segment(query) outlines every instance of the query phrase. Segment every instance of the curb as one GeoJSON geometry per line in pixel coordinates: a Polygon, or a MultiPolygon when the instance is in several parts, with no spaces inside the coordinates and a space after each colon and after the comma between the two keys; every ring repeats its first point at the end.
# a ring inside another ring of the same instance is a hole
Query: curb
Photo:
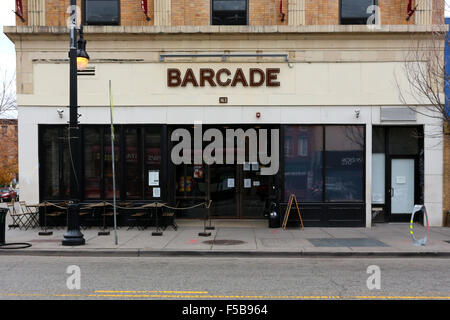
{"type": "Polygon", "coordinates": [[[359,257],[364,258],[450,258],[450,252],[441,252],[437,251],[423,252],[330,252],[293,252],[272,252],[250,251],[172,251],[166,250],[167,251],[134,250],[121,250],[117,251],[107,250],[36,250],[16,249],[0,250],[0,255],[25,256],[47,256],[70,257],[193,257],[204,258],[225,257],[248,258],[343,258],[355,258],[359,257]]]}

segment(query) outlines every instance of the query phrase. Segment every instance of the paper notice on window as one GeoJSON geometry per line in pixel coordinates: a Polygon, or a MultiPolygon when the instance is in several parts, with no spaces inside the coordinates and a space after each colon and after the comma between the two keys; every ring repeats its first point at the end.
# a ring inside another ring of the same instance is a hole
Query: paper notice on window
{"type": "Polygon", "coordinates": [[[396,179],[396,183],[399,184],[405,184],[406,182],[406,177],[404,176],[397,176],[396,179]]]}
{"type": "Polygon", "coordinates": [[[234,179],[232,178],[228,178],[227,183],[227,187],[230,188],[234,188],[234,179]]]}
{"type": "Polygon", "coordinates": [[[155,170],[151,170],[150,172],[149,170],[149,186],[158,186],[159,184],[159,171],[155,170]]]}
{"type": "Polygon", "coordinates": [[[159,198],[161,196],[160,192],[160,188],[153,188],[153,197],[155,198],[159,198]]]}
{"type": "Polygon", "coordinates": [[[244,162],[243,165],[243,170],[246,171],[250,171],[251,169],[251,164],[248,162],[244,162]]]}
{"type": "Polygon", "coordinates": [[[260,186],[260,181],[253,181],[253,186],[260,186]]]}
{"type": "Polygon", "coordinates": [[[244,179],[244,188],[251,188],[251,179],[244,179]]]}
{"type": "Polygon", "coordinates": [[[252,171],[257,171],[259,170],[259,166],[258,162],[255,162],[251,164],[252,168],[252,171]]]}

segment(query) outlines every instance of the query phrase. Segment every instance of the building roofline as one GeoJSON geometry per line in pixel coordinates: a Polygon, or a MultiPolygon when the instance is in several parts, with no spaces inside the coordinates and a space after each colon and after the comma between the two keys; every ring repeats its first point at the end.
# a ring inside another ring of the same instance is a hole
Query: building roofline
{"type": "MultiPolygon", "coordinates": [[[[364,25],[319,25],[297,26],[83,26],[83,30],[85,34],[243,34],[309,34],[332,33],[411,33],[448,32],[450,26],[444,24],[440,25],[382,25],[378,27],[371,27],[364,25]]],[[[4,26],[3,30],[5,34],[12,36],[16,34],[68,34],[70,30],[66,27],[44,26],[4,26]]]]}

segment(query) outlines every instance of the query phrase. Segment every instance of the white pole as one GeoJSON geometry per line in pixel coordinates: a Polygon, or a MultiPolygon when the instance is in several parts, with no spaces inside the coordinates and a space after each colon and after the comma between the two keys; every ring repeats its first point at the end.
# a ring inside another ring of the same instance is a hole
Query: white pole
{"type": "Polygon", "coordinates": [[[118,244],[117,227],[116,203],[116,192],[115,171],[115,158],[114,141],[115,139],[113,123],[113,106],[112,97],[111,84],[111,80],[109,80],[110,103],[110,107],[111,129],[111,137],[112,159],[112,165],[113,187],[113,200],[114,222],[114,230],[115,242],[116,246],[118,244]]]}

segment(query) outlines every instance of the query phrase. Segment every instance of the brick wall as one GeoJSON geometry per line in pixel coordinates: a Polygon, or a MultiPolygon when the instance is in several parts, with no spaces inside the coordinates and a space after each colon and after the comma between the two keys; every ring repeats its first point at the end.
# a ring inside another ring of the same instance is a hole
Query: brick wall
{"type": "MultiPolygon", "coordinates": [[[[210,0],[172,0],[171,5],[172,26],[188,25],[197,26],[210,24],[210,0]]],[[[249,0],[249,25],[288,25],[288,0],[283,0],[283,11],[286,15],[285,21],[281,23],[280,0],[249,0]]],[[[339,25],[339,0],[305,0],[306,25],[339,25]]],[[[121,0],[121,25],[130,26],[154,25],[154,0],[148,0],[150,21],[146,21],[145,16],[140,7],[140,0],[121,0]]],[[[411,24],[415,23],[414,17],[408,22],[406,21],[408,0],[378,0],[381,11],[381,24],[411,24]]],[[[68,17],[67,8],[71,0],[46,0],[46,26],[65,26],[68,17]]],[[[443,21],[444,0],[433,0],[433,23],[439,23],[443,21]]],[[[27,25],[28,17],[28,0],[23,0],[25,23],[21,22],[17,17],[16,21],[17,25],[27,25]]],[[[81,6],[81,0],[77,0],[77,4],[81,6]]]]}
{"type": "Polygon", "coordinates": [[[23,16],[25,20],[25,22],[22,22],[16,15],[16,25],[19,26],[28,25],[28,2],[27,0],[23,0],[23,16]]]}
{"type": "Polygon", "coordinates": [[[402,0],[379,0],[379,5],[381,12],[381,24],[395,25],[410,24],[414,24],[415,20],[413,16],[409,21],[406,20],[407,16],[407,11],[408,1],[402,0]]]}
{"type": "Polygon", "coordinates": [[[172,0],[171,7],[172,25],[175,26],[188,25],[195,26],[206,25],[210,25],[210,0],[172,0]]]}
{"type": "Polygon", "coordinates": [[[13,179],[17,177],[18,169],[18,142],[17,119],[0,119],[0,145],[2,146],[2,150],[0,154],[0,186],[8,184],[13,179]]]}
{"type": "Polygon", "coordinates": [[[339,24],[339,0],[306,0],[306,25],[335,25],[339,24]]]}
{"type": "Polygon", "coordinates": [[[134,0],[121,0],[121,25],[132,26],[137,26],[154,25],[154,15],[153,17],[154,9],[154,0],[148,0],[148,14],[151,20],[147,21],[144,13],[141,8],[141,5],[140,1],[134,0]]]}
{"type": "MultiPolygon", "coordinates": [[[[154,17],[153,18],[154,6],[154,0],[148,0],[149,16],[151,20],[147,22],[145,15],[141,9],[141,5],[139,0],[120,0],[121,25],[130,26],[153,25],[154,17]]],[[[67,20],[69,16],[67,10],[70,4],[70,0],[45,0],[45,20],[47,26],[66,26],[67,20]]],[[[23,23],[16,17],[16,23],[18,26],[23,25],[27,25],[28,21],[28,0],[23,0],[25,21],[27,22],[23,23]]],[[[81,0],[77,0],[77,4],[81,9],[81,0]]]]}
{"type": "Polygon", "coordinates": [[[282,16],[280,12],[280,0],[249,0],[249,25],[288,25],[288,0],[283,0],[282,10],[285,15],[284,18],[284,22],[281,21],[282,16]]]}

